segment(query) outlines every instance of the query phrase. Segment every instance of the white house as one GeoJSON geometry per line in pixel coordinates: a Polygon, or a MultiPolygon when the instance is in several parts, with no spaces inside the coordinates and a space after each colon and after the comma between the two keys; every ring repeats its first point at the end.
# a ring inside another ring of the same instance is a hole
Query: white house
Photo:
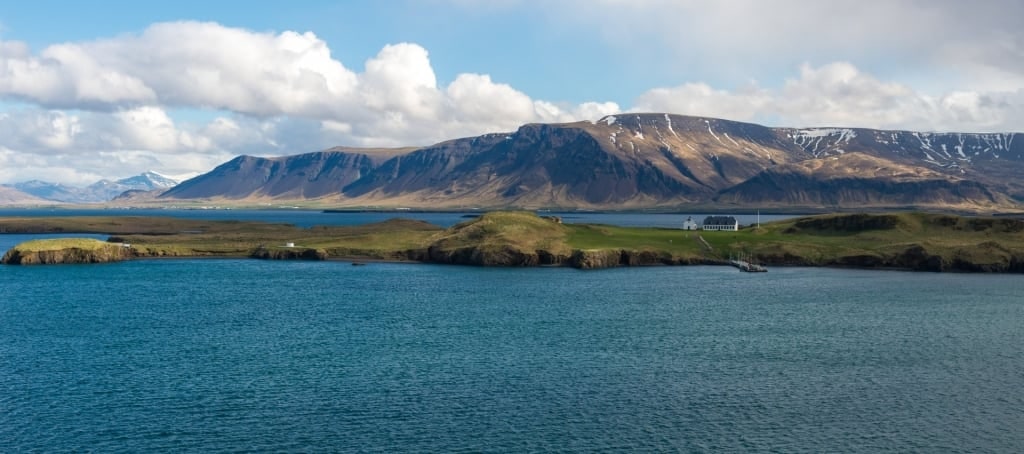
{"type": "Polygon", "coordinates": [[[703,223],[702,229],[706,231],[738,231],[739,224],[736,218],[732,216],[707,216],[703,223]]]}
{"type": "Polygon", "coordinates": [[[686,221],[684,221],[683,226],[683,230],[698,230],[699,226],[698,225],[692,218],[693,217],[688,217],[686,221]]]}

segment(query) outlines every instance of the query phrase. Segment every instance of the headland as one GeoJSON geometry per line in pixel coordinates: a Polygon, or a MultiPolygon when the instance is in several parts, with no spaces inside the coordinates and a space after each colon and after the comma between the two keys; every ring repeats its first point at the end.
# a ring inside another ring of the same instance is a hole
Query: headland
{"type": "Polygon", "coordinates": [[[222,257],[294,260],[403,261],[481,266],[566,266],[583,269],[660,265],[729,265],[732,257],[742,256],[749,262],[770,266],[826,266],[925,271],[1000,272],[1024,272],[1024,220],[993,217],[971,217],[913,212],[836,214],[802,217],[742,228],[737,231],[690,231],[681,229],[624,227],[594,224],[567,224],[555,217],[540,216],[530,212],[489,212],[446,229],[421,221],[398,219],[356,226],[316,226],[308,228],[262,222],[201,220],[159,217],[34,217],[0,218],[0,225],[6,233],[97,233],[111,235],[107,242],[74,239],[38,240],[19,244],[4,255],[4,264],[90,263],[161,257],[222,257]]]}

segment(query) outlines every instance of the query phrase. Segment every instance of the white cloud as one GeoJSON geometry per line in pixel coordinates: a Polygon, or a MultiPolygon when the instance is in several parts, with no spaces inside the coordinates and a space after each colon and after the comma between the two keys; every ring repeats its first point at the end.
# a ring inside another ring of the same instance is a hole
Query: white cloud
{"type": "Polygon", "coordinates": [[[330,112],[354,90],[357,76],[332,58],[326,44],[311,33],[256,33],[212,23],[174,22],[153,25],[140,34],[89,42],[57,44],[43,49],[37,57],[29,53],[25,45],[6,41],[0,48],[0,94],[32,101],[48,107],[72,107],[96,109],[112,109],[147,104],[206,107],[266,116],[282,114],[316,116],[330,112]]]}
{"type": "Polygon", "coordinates": [[[496,123],[504,124],[510,127],[536,119],[538,117],[532,98],[506,84],[494,83],[488,75],[470,74],[461,74],[448,86],[446,91],[452,110],[452,114],[458,121],[465,122],[496,123]]]}
{"type": "MultiPolygon", "coordinates": [[[[125,176],[151,169],[173,174],[204,171],[238,154],[279,155],[306,152],[338,145],[371,146],[425,145],[457,137],[512,130],[525,123],[591,120],[626,110],[711,116],[789,126],[833,125],[932,130],[1020,130],[1024,116],[1024,37],[1012,19],[1024,6],[982,2],[977,11],[954,2],[932,8],[912,0],[873,3],[784,1],[771,3],[749,0],[710,2],[656,0],[602,0],[581,8],[572,2],[557,4],[543,12],[598,28],[611,49],[639,49],[638,53],[615,53],[614,65],[633,71],[629,59],[650,57],[672,62],[679,84],[653,88],[637,96],[631,108],[610,102],[567,103],[538,99],[487,74],[462,73],[450,81],[439,81],[426,49],[414,43],[389,44],[355,70],[334,58],[327,43],[311,32],[257,32],[210,23],[178,22],[154,24],[142,32],[99,40],[58,44],[34,52],[21,42],[0,41],[0,99],[30,106],[0,108],[0,183],[33,178],[82,182],[102,177],[125,176]],[[738,87],[696,76],[705,66],[738,74],[738,87]],[[198,123],[175,119],[176,108],[213,112],[215,118],[198,123]],[[765,83],[749,81],[760,64],[778,69],[765,83]],[[917,73],[878,65],[879,61],[914,62],[917,73]],[[906,81],[909,76],[939,81],[925,89],[906,81]],[[988,23],[989,28],[959,27],[957,19],[972,24],[988,23]]],[[[513,0],[500,9],[535,7],[513,0]]]]}
{"type": "MultiPolygon", "coordinates": [[[[200,22],[155,23],[140,34],[85,42],[64,43],[47,47],[35,54],[23,43],[0,40],[0,97],[39,106],[0,116],[0,146],[18,156],[41,155],[81,166],[74,181],[96,174],[119,175],[153,169],[171,173],[203,171],[236,154],[275,155],[306,152],[341,144],[364,146],[424,145],[456,137],[513,129],[526,122],[575,120],[580,115],[619,109],[613,104],[588,103],[580,106],[562,106],[536,99],[482,74],[460,74],[448,86],[439,85],[426,49],[412,42],[389,45],[365,62],[364,72],[354,72],[333,58],[327,44],[311,32],[264,33],[200,22]],[[202,125],[177,125],[167,111],[178,108],[231,112],[202,125]]],[[[54,162],[27,173],[40,173],[54,162]]]]}
{"type": "Polygon", "coordinates": [[[692,0],[573,0],[540,11],[563,23],[596,29],[598,36],[614,48],[632,51],[650,49],[665,62],[677,62],[683,70],[718,76],[738,75],[742,78],[771,69],[786,69],[807,60],[820,64],[835,61],[852,61],[876,71],[887,70],[895,74],[926,71],[935,77],[942,72],[944,77],[957,76],[956,82],[971,80],[976,69],[986,67],[1014,74],[1019,84],[1024,73],[1024,30],[1018,25],[1024,14],[1024,3],[1014,0],[984,0],[969,2],[954,0],[835,0],[824,2],[816,0],[724,0],[711,2],[692,0]]]}
{"type": "Polygon", "coordinates": [[[687,83],[676,87],[652,89],[639,97],[633,110],[648,112],[669,112],[687,115],[715,117],[738,120],[753,120],[763,110],[770,101],[770,97],[764,90],[753,87],[737,92],[715,89],[705,83],[687,83]]]}
{"type": "Polygon", "coordinates": [[[766,89],[753,84],[734,91],[713,88],[703,83],[689,83],[674,87],[652,89],[638,98],[634,111],[661,111],[759,122],[782,126],[839,126],[932,131],[1018,131],[1022,122],[1022,92],[983,93],[968,91],[954,91],[938,96],[923,94],[905,85],[881,80],[860,70],[849,62],[835,62],[816,67],[805,64],[800,67],[798,77],[788,78],[780,89],[766,89]]]}
{"type": "Polygon", "coordinates": [[[622,112],[622,110],[618,104],[613,102],[585,102],[574,109],[571,116],[576,119],[585,120],[596,120],[609,115],[622,112]]]}
{"type": "MultiPolygon", "coordinates": [[[[251,143],[245,143],[246,130],[239,128],[231,131],[223,125],[231,119],[219,118],[204,126],[177,125],[164,110],[153,106],[110,112],[68,112],[35,108],[24,108],[0,114],[0,148],[4,153],[4,172],[0,174],[0,182],[14,182],[33,179],[79,184],[93,183],[100,178],[125,177],[150,169],[171,173],[185,173],[208,169],[228,159],[251,143]]],[[[250,141],[261,142],[266,139],[250,137],[250,141]]]]}
{"type": "Polygon", "coordinates": [[[440,105],[440,93],[437,87],[437,81],[426,50],[418,45],[409,42],[386,46],[373,58],[366,62],[366,70],[360,77],[360,92],[367,108],[377,112],[396,112],[417,119],[428,119],[437,116],[440,105]]]}
{"type": "Polygon", "coordinates": [[[244,115],[265,118],[280,116],[300,117],[351,125],[355,134],[371,137],[402,128],[438,129],[446,133],[478,133],[483,131],[459,128],[470,118],[474,127],[510,127],[524,122],[566,118],[569,114],[533,100],[508,85],[494,82],[485,74],[460,74],[448,87],[440,87],[425,48],[409,42],[385,46],[377,55],[365,62],[365,71],[357,74],[332,57],[328,45],[311,32],[259,33],[212,23],[174,22],[154,24],[142,33],[89,42],[53,45],[34,56],[22,42],[0,42],[0,96],[31,102],[44,107],[95,110],[131,109],[146,106],[181,107],[232,111],[244,115]],[[382,131],[373,130],[374,124],[383,127],[382,131]]]}
{"type": "Polygon", "coordinates": [[[23,150],[39,153],[55,153],[71,148],[76,142],[82,130],[80,119],[77,115],[59,111],[34,111],[30,114],[19,111],[0,113],[0,134],[1,146],[8,149],[23,150]]]}

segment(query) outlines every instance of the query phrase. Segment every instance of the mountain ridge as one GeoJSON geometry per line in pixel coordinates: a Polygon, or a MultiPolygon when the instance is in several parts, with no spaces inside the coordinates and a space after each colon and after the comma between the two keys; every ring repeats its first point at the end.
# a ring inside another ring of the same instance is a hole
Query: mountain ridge
{"type": "Polygon", "coordinates": [[[434,208],[487,207],[614,209],[662,208],[698,205],[749,207],[766,205],[836,208],[911,206],[982,210],[1016,207],[1024,198],[1024,185],[1015,178],[1024,172],[1024,142],[1017,133],[941,133],[850,128],[780,128],[722,119],[659,113],[633,113],[607,116],[596,121],[524,124],[514,131],[454,139],[419,148],[373,149],[338,147],[318,152],[271,158],[240,156],[159,195],[161,201],[198,199],[234,202],[315,200],[324,205],[434,208]]]}
{"type": "Polygon", "coordinates": [[[33,205],[49,203],[47,200],[36,197],[12,187],[6,186],[0,186],[0,205],[14,206],[27,205],[33,205]]]}
{"type": "Polygon", "coordinates": [[[154,171],[147,171],[137,175],[116,180],[102,179],[85,187],[73,187],[58,183],[52,183],[39,180],[33,180],[2,186],[23,192],[48,203],[95,203],[111,201],[127,191],[141,191],[167,190],[178,184],[177,180],[154,171]]]}

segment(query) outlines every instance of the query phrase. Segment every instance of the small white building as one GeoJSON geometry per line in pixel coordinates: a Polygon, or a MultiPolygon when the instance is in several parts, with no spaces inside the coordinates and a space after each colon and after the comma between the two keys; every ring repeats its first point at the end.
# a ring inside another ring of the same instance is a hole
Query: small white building
{"type": "Polygon", "coordinates": [[[290,248],[296,247],[294,242],[287,242],[286,244],[285,242],[285,247],[290,248]]]}
{"type": "Polygon", "coordinates": [[[702,226],[702,230],[709,231],[738,231],[739,224],[736,218],[732,216],[710,216],[706,217],[702,226]]]}
{"type": "Polygon", "coordinates": [[[698,230],[699,226],[698,225],[692,218],[688,216],[687,220],[683,222],[683,230],[698,230]]]}

